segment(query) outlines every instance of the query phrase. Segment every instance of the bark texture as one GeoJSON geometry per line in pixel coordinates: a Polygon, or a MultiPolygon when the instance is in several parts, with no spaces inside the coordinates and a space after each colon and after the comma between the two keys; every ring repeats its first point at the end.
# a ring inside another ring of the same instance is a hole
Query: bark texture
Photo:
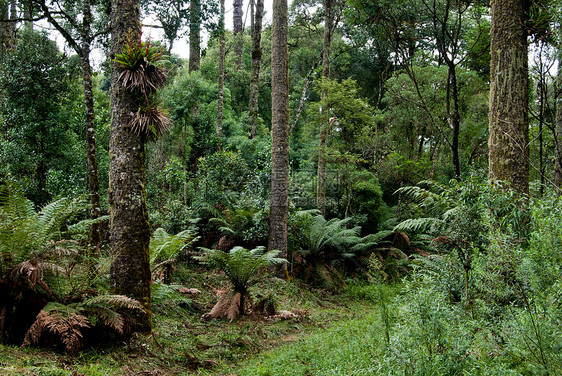
{"type": "Polygon", "coordinates": [[[219,28],[221,35],[220,34],[219,61],[218,84],[217,116],[217,120],[216,133],[219,140],[222,138],[223,121],[224,92],[225,66],[225,25],[224,21],[225,15],[225,0],[220,0],[220,13],[219,28]]]}
{"type": "Polygon", "coordinates": [[[233,0],[233,32],[235,43],[234,50],[238,69],[242,69],[243,57],[243,0],[233,0]]]}
{"type": "Polygon", "coordinates": [[[189,62],[189,66],[188,68],[189,72],[198,71],[200,68],[200,63],[201,57],[200,46],[201,40],[200,36],[201,24],[201,7],[200,0],[191,0],[190,7],[190,20],[189,43],[190,47],[189,62]]]}
{"type": "MultiPolygon", "coordinates": [[[[82,46],[80,55],[83,81],[83,86],[85,105],[85,118],[87,161],[88,177],[90,197],[90,215],[91,219],[95,219],[99,218],[101,214],[100,193],[96,150],[94,104],[90,58],[92,34],[91,30],[92,16],[90,0],[84,0],[83,11],[83,19],[81,31],[82,46]]],[[[98,257],[101,244],[101,225],[98,223],[92,225],[90,231],[90,257],[98,257]]],[[[93,270],[89,272],[92,274],[93,270]]]]}
{"type": "MultiPolygon", "coordinates": [[[[329,123],[320,127],[319,134],[318,166],[317,183],[317,207],[324,215],[326,211],[326,163],[327,137],[329,130],[329,123]]],[[[323,48],[323,68],[322,75],[323,79],[329,79],[330,73],[330,61],[333,21],[333,0],[324,0],[325,18],[323,48]]],[[[327,108],[323,108],[322,111],[327,111],[327,108]]],[[[323,92],[322,96],[326,96],[323,92]]]]}
{"type": "MultiPolygon", "coordinates": [[[[562,188],[562,65],[562,50],[558,57],[558,64],[556,96],[556,113],[555,138],[556,152],[555,171],[554,180],[555,178],[555,183],[558,188],[562,188]]],[[[559,194],[562,191],[558,190],[559,194]]]]}
{"type": "MultiPolygon", "coordinates": [[[[288,211],[289,207],[288,198],[289,164],[289,101],[288,58],[287,33],[288,27],[287,0],[274,0],[273,5],[272,38],[272,59],[271,63],[272,75],[272,158],[269,241],[268,247],[271,251],[275,249],[280,251],[279,257],[286,258],[288,244],[287,233],[288,211]]],[[[286,264],[284,263],[277,271],[278,276],[286,277],[286,264]]]]}
{"type": "MultiPolygon", "coordinates": [[[[15,45],[16,37],[16,22],[0,22],[0,57],[2,57],[6,51],[10,49],[15,45]]],[[[12,15],[11,2],[7,0],[0,0],[0,18],[4,20],[10,19],[12,15]]]]}
{"type": "Polygon", "coordinates": [[[252,138],[256,136],[259,110],[259,89],[260,91],[259,80],[262,54],[261,45],[262,24],[264,8],[264,0],[257,0],[256,4],[255,17],[252,23],[252,58],[249,107],[249,137],[252,138]]]}
{"type": "MultiPolygon", "coordinates": [[[[131,119],[137,107],[133,93],[127,91],[118,83],[119,67],[113,62],[111,81],[111,99],[112,117],[110,147],[110,174],[108,195],[110,206],[110,241],[113,260],[110,279],[112,293],[121,294],[139,300],[147,312],[136,319],[138,330],[146,332],[151,331],[150,302],[150,288],[151,276],[149,264],[149,244],[150,236],[145,186],[146,182],[145,165],[145,137],[131,131],[131,119]]],[[[114,59],[116,53],[120,52],[128,34],[140,35],[140,13],[139,0],[112,0],[111,21],[112,25],[111,58],[114,59]]]]}
{"type": "Polygon", "coordinates": [[[525,0],[491,0],[491,7],[492,22],[491,29],[491,53],[489,135],[489,175],[492,180],[501,180],[510,183],[512,188],[521,193],[528,193],[529,172],[528,101],[528,66],[527,33],[523,22],[526,9],[525,0]]]}

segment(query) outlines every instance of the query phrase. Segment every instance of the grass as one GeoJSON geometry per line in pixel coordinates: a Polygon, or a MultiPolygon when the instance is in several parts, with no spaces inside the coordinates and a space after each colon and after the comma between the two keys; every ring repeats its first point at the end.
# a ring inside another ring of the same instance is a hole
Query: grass
{"type": "MultiPolygon", "coordinates": [[[[229,375],[236,365],[264,353],[265,359],[271,358],[270,352],[284,344],[299,343],[314,334],[344,323],[339,330],[343,333],[350,332],[365,317],[375,316],[374,303],[367,301],[357,302],[348,295],[334,296],[323,291],[311,291],[310,287],[274,279],[267,280],[253,287],[251,292],[254,296],[274,294],[279,309],[298,313],[298,319],[280,320],[258,317],[241,317],[231,323],[225,320],[204,320],[201,314],[210,311],[217,299],[212,290],[225,285],[223,277],[207,273],[180,273],[181,285],[201,289],[201,294],[188,299],[165,299],[153,302],[154,326],[153,334],[149,336],[136,336],[126,343],[86,350],[74,356],[68,355],[57,349],[22,348],[0,345],[0,374],[8,376],[64,376],[191,375],[229,375]],[[354,324],[344,325],[349,320],[354,324]]],[[[331,343],[327,342],[325,348],[338,345],[338,339],[334,337],[331,343]]],[[[359,356],[359,351],[354,356],[359,356]]]]}

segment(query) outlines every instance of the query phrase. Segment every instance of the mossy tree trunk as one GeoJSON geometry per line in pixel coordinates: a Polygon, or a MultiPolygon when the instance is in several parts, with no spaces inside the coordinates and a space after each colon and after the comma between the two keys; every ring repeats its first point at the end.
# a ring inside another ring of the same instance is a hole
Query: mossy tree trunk
{"type": "MultiPolygon", "coordinates": [[[[556,100],[555,139],[556,153],[555,168],[555,172],[554,177],[555,183],[558,188],[562,188],[562,49],[558,56],[558,67],[556,87],[556,100]]],[[[559,194],[562,193],[559,189],[559,194]]],[[[561,35],[562,34],[562,30],[560,30],[561,35]]]]}
{"type": "Polygon", "coordinates": [[[491,0],[491,7],[492,22],[491,27],[491,66],[490,79],[489,146],[489,175],[492,180],[500,180],[508,182],[515,191],[522,193],[528,193],[529,174],[528,97],[528,64],[527,33],[524,24],[524,17],[526,13],[526,0],[491,0]]]}
{"type": "MultiPolygon", "coordinates": [[[[113,294],[121,294],[139,300],[147,312],[137,318],[137,329],[146,333],[151,330],[150,291],[151,276],[149,262],[149,248],[150,234],[146,201],[145,146],[145,136],[132,131],[130,127],[132,116],[137,110],[134,94],[124,89],[118,81],[119,71],[117,64],[113,62],[111,80],[111,100],[112,116],[110,146],[110,172],[108,196],[110,207],[110,239],[113,261],[111,267],[110,283],[113,294]]],[[[112,25],[111,46],[111,58],[121,51],[128,35],[140,36],[140,13],[139,0],[112,0],[111,21],[112,25]]]]}
{"type": "Polygon", "coordinates": [[[260,91],[259,81],[262,55],[261,44],[262,24],[264,8],[264,0],[257,0],[256,4],[255,17],[252,22],[252,58],[249,107],[249,137],[252,138],[256,136],[257,132],[257,128],[259,107],[259,89],[260,91]]]}
{"type": "Polygon", "coordinates": [[[244,29],[243,22],[243,0],[233,0],[233,32],[235,44],[234,49],[236,60],[237,68],[242,71],[243,65],[243,33],[244,29]]]}
{"type": "MultiPolygon", "coordinates": [[[[272,158],[269,241],[268,246],[269,250],[280,250],[279,257],[287,258],[288,238],[287,227],[289,206],[288,199],[289,164],[289,104],[288,55],[287,34],[288,28],[288,11],[287,0],[274,0],[273,5],[272,38],[272,59],[271,63],[272,75],[272,158]]],[[[280,277],[286,277],[286,262],[277,268],[276,274],[280,277]]]]}
{"type": "Polygon", "coordinates": [[[189,72],[198,71],[200,68],[201,54],[200,50],[200,46],[201,14],[201,7],[200,0],[191,0],[190,6],[189,25],[189,43],[190,47],[189,62],[189,66],[188,68],[189,72]]]}
{"type": "MultiPolygon", "coordinates": [[[[317,207],[324,215],[326,210],[326,168],[327,138],[331,126],[331,122],[330,120],[325,124],[321,125],[319,132],[318,168],[317,179],[317,207]]],[[[333,12],[333,0],[324,0],[325,16],[323,47],[323,67],[322,76],[325,81],[330,78],[330,60],[333,24],[334,17],[333,12]]],[[[330,108],[323,108],[322,112],[328,112],[330,108]]],[[[325,97],[326,93],[321,94],[325,97]]]]}
{"type": "Polygon", "coordinates": [[[224,20],[225,16],[225,0],[220,0],[220,14],[219,23],[220,41],[219,54],[220,52],[219,60],[218,83],[217,117],[216,134],[219,141],[219,148],[220,146],[220,141],[222,137],[223,121],[224,95],[225,64],[225,24],[224,20]]]}

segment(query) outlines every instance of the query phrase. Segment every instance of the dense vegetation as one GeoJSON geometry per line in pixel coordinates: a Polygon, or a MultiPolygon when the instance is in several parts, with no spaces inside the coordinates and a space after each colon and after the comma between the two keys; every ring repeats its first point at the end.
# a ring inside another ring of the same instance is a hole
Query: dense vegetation
{"type": "Polygon", "coordinates": [[[562,128],[559,1],[353,0],[294,0],[285,16],[285,0],[274,0],[273,23],[261,25],[263,3],[258,0],[246,31],[242,22],[242,1],[234,0],[234,31],[224,29],[224,5],[209,1],[94,1],[56,2],[1,1],[0,49],[0,373],[63,375],[184,374],[294,375],[554,375],[562,373],[561,338],[562,216],[559,199],[562,186],[562,128]],[[165,42],[144,37],[151,25],[140,26],[141,17],[148,17],[164,30],[165,42]],[[66,55],[42,28],[49,23],[76,55],[66,55]],[[170,50],[188,32],[191,58],[184,60],[170,50]],[[98,70],[90,68],[90,53],[94,46],[105,54],[98,70]],[[205,48],[200,45],[203,30],[210,36],[205,48]]]}

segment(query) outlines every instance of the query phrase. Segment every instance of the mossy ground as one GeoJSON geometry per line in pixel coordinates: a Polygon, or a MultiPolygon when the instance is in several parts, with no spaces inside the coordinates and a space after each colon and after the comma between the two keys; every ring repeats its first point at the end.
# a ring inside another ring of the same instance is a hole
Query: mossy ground
{"type": "Polygon", "coordinates": [[[101,376],[120,375],[229,375],[243,362],[253,358],[264,352],[295,341],[331,326],[338,321],[360,317],[374,307],[373,303],[352,301],[347,295],[312,289],[295,281],[288,282],[276,279],[269,279],[253,287],[251,293],[255,296],[274,296],[278,310],[289,310],[298,314],[298,318],[283,320],[257,316],[242,316],[230,324],[226,319],[205,321],[201,314],[210,311],[217,299],[212,289],[227,287],[224,276],[202,272],[198,273],[180,273],[180,282],[183,286],[200,289],[201,293],[189,298],[189,304],[182,300],[164,300],[153,303],[153,333],[148,336],[136,335],[129,342],[114,343],[104,347],[90,348],[72,356],[55,349],[20,348],[13,346],[0,346],[0,374],[8,376],[39,375],[43,376],[68,375],[101,376]]]}

